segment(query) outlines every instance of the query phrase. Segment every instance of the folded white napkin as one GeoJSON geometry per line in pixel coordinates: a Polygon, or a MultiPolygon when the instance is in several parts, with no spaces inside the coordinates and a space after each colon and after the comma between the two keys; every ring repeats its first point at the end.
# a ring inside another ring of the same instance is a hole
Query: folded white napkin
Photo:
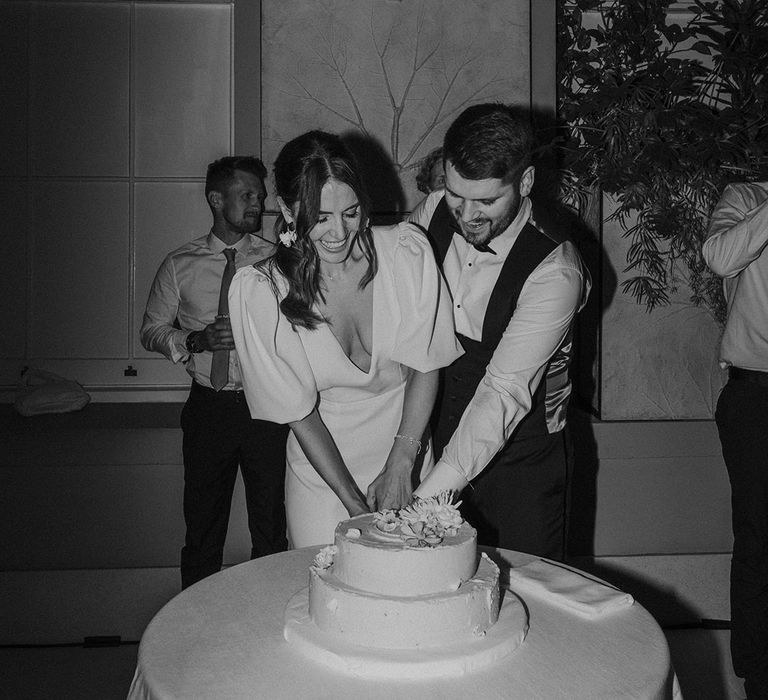
{"type": "Polygon", "coordinates": [[[567,608],[584,616],[593,617],[632,605],[634,601],[632,596],[567,568],[541,560],[536,560],[522,566],[511,568],[509,572],[509,589],[523,596],[528,593],[554,604],[567,608]]]}

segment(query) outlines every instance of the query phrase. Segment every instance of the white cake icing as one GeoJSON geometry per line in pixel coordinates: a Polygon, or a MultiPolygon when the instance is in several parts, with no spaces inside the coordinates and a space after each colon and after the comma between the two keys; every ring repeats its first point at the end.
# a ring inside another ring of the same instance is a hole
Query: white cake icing
{"type": "Polygon", "coordinates": [[[487,631],[497,620],[499,607],[498,567],[483,553],[475,575],[461,585],[457,590],[407,597],[389,597],[348,586],[327,570],[312,569],[309,588],[309,611],[314,624],[321,629],[344,638],[348,642],[362,646],[386,649],[415,649],[439,647],[458,642],[470,642],[485,635],[487,631]]]}
{"type": "Polygon", "coordinates": [[[305,587],[292,597],[286,607],[284,634],[291,647],[306,658],[332,670],[364,679],[383,680],[422,680],[434,678],[444,679],[481,671],[511,654],[522,644],[527,633],[528,623],[525,609],[517,596],[507,594],[504,598],[497,623],[489,629],[486,635],[472,642],[418,650],[382,649],[351,644],[340,637],[320,629],[312,621],[308,613],[308,588],[305,587]]]}
{"type": "Polygon", "coordinates": [[[376,525],[373,514],[366,514],[340,523],[335,532],[336,553],[331,567],[333,576],[346,586],[391,597],[404,597],[455,591],[461,583],[470,579],[477,569],[476,532],[468,523],[462,523],[455,534],[446,534],[441,543],[431,547],[421,547],[409,545],[406,538],[397,533],[382,532],[376,525]]]}
{"type": "Polygon", "coordinates": [[[367,677],[428,677],[476,670],[511,652],[522,642],[527,630],[527,616],[515,597],[505,600],[506,618],[497,626],[500,607],[498,566],[484,553],[478,558],[475,530],[460,517],[448,494],[417,502],[404,510],[362,515],[338,524],[334,545],[321,550],[310,570],[309,587],[295,596],[286,610],[285,637],[303,653],[329,666],[367,677]]]}

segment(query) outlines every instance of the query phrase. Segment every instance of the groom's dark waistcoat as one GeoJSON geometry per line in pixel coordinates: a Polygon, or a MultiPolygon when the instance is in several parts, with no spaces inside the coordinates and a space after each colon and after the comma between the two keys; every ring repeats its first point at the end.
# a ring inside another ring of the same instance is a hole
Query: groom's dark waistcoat
{"type": "MultiPolygon", "coordinates": [[[[444,370],[433,419],[433,434],[436,458],[440,455],[456,428],[463,413],[473,396],[513,314],[523,285],[535,268],[564,241],[566,237],[556,237],[541,231],[528,221],[523,227],[508,255],[490,296],[482,326],[482,338],[478,341],[456,333],[465,353],[444,370]]],[[[458,225],[443,198],[436,208],[427,230],[439,264],[442,267],[454,233],[459,231],[458,225]]],[[[532,397],[532,409],[518,425],[513,435],[515,439],[544,435],[547,431],[545,399],[548,371],[544,375],[532,397]]]]}

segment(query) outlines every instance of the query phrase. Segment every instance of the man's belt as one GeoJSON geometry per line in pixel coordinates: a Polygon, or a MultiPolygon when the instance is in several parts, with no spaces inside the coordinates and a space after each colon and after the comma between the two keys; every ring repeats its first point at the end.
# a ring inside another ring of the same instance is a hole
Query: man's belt
{"type": "Polygon", "coordinates": [[[729,369],[729,379],[736,381],[746,381],[757,384],[768,389],[768,371],[764,372],[762,371],[750,370],[732,366],[729,369]]]}
{"type": "Polygon", "coordinates": [[[219,397],[240,400],[244,398],[244,393],[242,389],[238,390],[228,390],[224,389],[217,391],[211,388],[204,386],[193,379],[191,387],[192,391],[208,397],[219,397]]]}

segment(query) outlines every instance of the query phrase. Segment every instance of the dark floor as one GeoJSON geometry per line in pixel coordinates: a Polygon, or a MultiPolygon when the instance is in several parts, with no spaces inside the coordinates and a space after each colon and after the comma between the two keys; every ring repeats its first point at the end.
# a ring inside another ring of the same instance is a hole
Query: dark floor
{"type": "Polygon", "coordinates": [[[125,700],[134,672],[139,644],[125,644],[114,647],[93,648],[73,647],[1,648],[0,653],[0,699],[5,700],[125,700]]]}
{"type": "Polygon", "coordinates": [[[683,630],[667,630],[666,634],[671,654],[684,700],[742,700],[744,696],[743,681],[734,675],[731,665],[729,644],[730,640],[730,630],[692,629],[683,630]]]}
{"type": "MultiPolygon", "coordinates": [[[[134,644],[125,644],[116,647],[94,648],[70,647],[35,648],[0,648],[0,699],[5,700],[125,700],[134,671],[138,646],[134,644]]],[[[739,700],[744,697],[743,684],[732,674],[728,645],[730,633],[726,630],[668,630],[667,635],[673,660],[684,698],[688,700],[739,700]]]]}

